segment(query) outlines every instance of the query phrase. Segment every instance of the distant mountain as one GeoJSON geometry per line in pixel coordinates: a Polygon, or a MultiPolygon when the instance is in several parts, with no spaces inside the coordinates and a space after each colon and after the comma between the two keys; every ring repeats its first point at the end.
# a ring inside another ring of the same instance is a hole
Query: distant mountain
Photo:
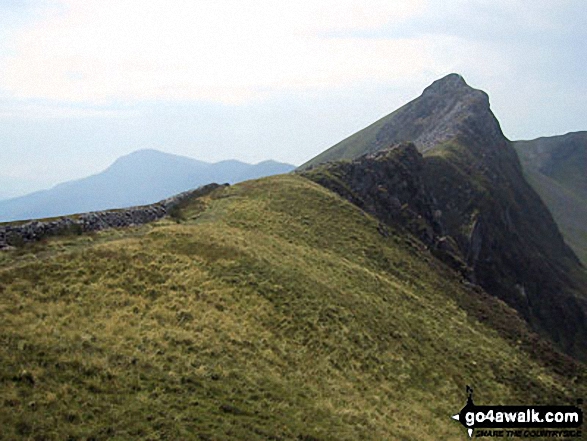
{"type": "Polygon", "coordinates": [[[512,143],[503,135],[498,121],[491,111],[487,94],[468,86],[461,76],[452,74],[433,83],[419,97],[372,125],[339,143],[300,167],[303,175],[335,191],[389,225],[400,225],[412,232],[439,258],[461,272],[465,278],[517,309],[536,331],[549,337],[568,353],[587,360],[587,274],[572,250],[566,245],[548,209],[526,180],[512,143]]]}
{"type": "Polygon", "coordinates": [[[170,154],[154,150],[140,150],[120,158],[101,173],[81,179],[60,184],[49,190],[40,191],[16,198],[0,201],[0,221],[6,221],[50,217],[69,214],[152,203],[175,194],[212,182],[233,183],[260,177],[290,172],[295,166],[273,161],[266,161],[253,165],[234,160],[211,163],[203,162],[187,157],[170,154]]]}
{"type": "Polygon", "coordinates": [[[567,242],[582,260],[583,264],[587,266],[587,132],[575,132],[560,136],[544,137],[528,141],[517,141],[513,143],[521,162],[527,179],[541,197],[551,211],[567,242]]]}

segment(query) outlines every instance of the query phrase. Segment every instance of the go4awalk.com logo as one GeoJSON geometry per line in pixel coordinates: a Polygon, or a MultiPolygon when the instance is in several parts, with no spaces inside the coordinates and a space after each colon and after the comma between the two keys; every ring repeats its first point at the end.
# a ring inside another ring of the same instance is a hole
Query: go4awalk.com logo
{"type": "Polygon", "coordinates": [[[583,420],[582,410],[575,406],[518,406],[485,405],[481,406],[475,405],[473,401],[473,390],[467,385],[467,403],[458,414],[452,415],[453,419],[460,422],[467,430],[469,437],[494,437],[547,438],[577,438],[581,439],[582,435],[581,427],[583,420]]]}

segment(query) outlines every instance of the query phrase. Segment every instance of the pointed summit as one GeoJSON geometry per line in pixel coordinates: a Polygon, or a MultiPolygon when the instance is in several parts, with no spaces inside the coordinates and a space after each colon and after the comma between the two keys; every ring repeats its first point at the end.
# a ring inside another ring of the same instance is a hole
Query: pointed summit
{"type": "Polygon", "coordinates": [[[302,167],[330,162],[314,170],[308,170],[305,175],[353,202],[386,223],[407,229],[437,256],[467,279],[512,306],[538,333],[549,336],[551,340],[570,355],[587,361],[587,291],[576,288],[585,284],[578,279],[573,281],[574,271],[580,271],[578,260],[567,246],[545,205],[526,181],[514,149],[502,132],[497,120],[491,111],[487,94],[471,87],[458,74],[451,74],[433,83],[419,97],[377,122],[329,149],[302,167]]]}
{"type": "Polygon", "coordinates": [[[436,81],[426,88],[420,96],[394,112],[337,144],[303,165],[301,169],[321,163],[342,159],[353,159],[365,154],[376,152],[393,144],[412,141],[422,153],[454,139],[465,139],[469,143],[483,145],[490,150],[507,141],[502,132],[498,122],[490,109],[488,94],[484,92],[470,87],[461,75],[452,73],[436,81]]]}
{"type": "Polygon", "coordinates": [[[466,88],[471,89],[463,78],[460,74],[452,73],[440,79],[435,81],[429,86],[424,90],[423,94],[434,93],[449,93],[457,91],[466,88]]]}

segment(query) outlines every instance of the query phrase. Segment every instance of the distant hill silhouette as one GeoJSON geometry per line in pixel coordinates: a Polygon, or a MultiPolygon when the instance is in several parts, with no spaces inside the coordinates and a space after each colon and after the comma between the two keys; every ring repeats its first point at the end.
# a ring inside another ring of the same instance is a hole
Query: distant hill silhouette
{"type": "Polygon", "coordinates": [[[253,165],[234,160],[209,163],[182,156],[170,154],[155,150],[139,150],[116,160],[112,165],[102,172],[88,177],[60,184],[48,190],[39,191],[20,197],[0,201],[0,221],[8,221],[50,217],[69,214],[152,203],[175,194],[212,182],[233,183],[260,177],[290,172],[295,166],[273,161],[266,161],[253,165]]]}

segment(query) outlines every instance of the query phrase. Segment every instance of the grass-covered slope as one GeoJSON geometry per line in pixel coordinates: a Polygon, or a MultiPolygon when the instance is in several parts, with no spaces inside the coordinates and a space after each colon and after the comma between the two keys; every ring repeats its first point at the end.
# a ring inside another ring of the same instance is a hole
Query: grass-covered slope
{"type": "Polygon", "coordinates": [[[543,200],[552,213],[564,236],[566,241],[587,266],[587,132],[574,132],[562,136],[544,137],[529,141],[517,141],[513,143],[522,164],[526,178],[543,200]]]}
{"type": "Polygon", "coordinates": [[[73,238],[62,238],[0,254],[0,425],[4,439],[374,440],[419,440],[464,439],[464,429],[449,417],[463,407],[465,384],[474,386],[477,404],[567,404],[586,394],[585,370],[526,331],[524,323],[502,302],[466,286],[407,234],[385,226],[329,191],[299,176],[282,176],[239,184],[194,201],[176,216],[180,223],[167,220],[134,229],[110,231],[73,238]]]}
{"type": "Polygon", "coordinates": [[[480,162],[479,145],[453,142],[438,146],[423,157],[412,144],[399,145],[349,161],[339,161],[317,166],[302,175],[334,191],[387,224],[400,225],[410,231],[441,260],[462,273],[464,277],[515,308],[534,329],[549,338],[567,353],[580,359],[587,360],[587,274],[571,251],[565,244],[550,214],[538,196],[524,179],[514,151],[507,143],[495,147],[500,154],[490,157],[488,152],[480,162]]]}

